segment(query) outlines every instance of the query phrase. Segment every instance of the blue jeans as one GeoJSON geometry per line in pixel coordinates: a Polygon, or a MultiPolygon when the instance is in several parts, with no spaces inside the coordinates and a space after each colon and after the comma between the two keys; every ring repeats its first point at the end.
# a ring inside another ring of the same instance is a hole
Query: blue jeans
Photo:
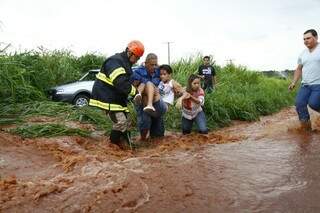
{"type": "Polygon", "coordinates": [[[191,133],[192,128],[193,124],[193,122],[196,122],[198,128],[198,132],[203,134],[207,134],[208,133],[208,129],[206,124],[206,120],[205,113],[202,111],[198,113],[196,117],[192,120],[187,119],[182,116],[182,132],[183,134],[187,134],[191,133]]]}
{"type": "Polygon", "coordinates": [[[302,84],[296,98],[296,110],[298,114],[299,118],[299,120],[305,122],[310,120],[310,115],[308,111],[307,105],[314,110],[319,112],[320,108],[320,84],[312,85],[310,85],[302,84]]]}
{"type": "Polygon", "coordinates": [[[214,91],[214,88],[212,83],[210,84],[208,84],[204,83],[203,90],[207,92],[205,93],[209,93],[208,94],[214,91]]]}
{"type": "Polygon", "coordinates": [[[166,111],[166,105],[160,98],[160,100],[154,103],[153,104],[154,107],[156,111],[155,115],[151,116],[151,115],[143,111],[143,105],[135,106],[137,113],[137,119],[138,127],[141,134],[144,130],[150,130],[150,136],[153,137],[160,137],[164,136],[165,129],[164,124],[164,115],[166,111]]]}

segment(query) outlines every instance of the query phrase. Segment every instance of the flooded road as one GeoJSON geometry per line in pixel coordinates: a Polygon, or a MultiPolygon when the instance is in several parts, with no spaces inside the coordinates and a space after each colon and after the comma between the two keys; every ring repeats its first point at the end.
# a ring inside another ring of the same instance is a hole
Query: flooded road
{"type": "Polygon", "coordinates": [[[24,139],[1,132],[0,139],[0,212],[196,212],[320,212],[320,120],[315,113],[311,114],[315,131],[308,133],[299,130],[294,108],[286,109],[275,115],[263,117],[260,121],[252,123],[236,122],[230,127],[211,133],[207,136],[194,134],[187,136],[172,134],[159,141],[155,141],[153,146],[147,147],[135,152],[119,150],[105,139],[85,139],[77,137],[62,137],[54,139],[24,139]]]}

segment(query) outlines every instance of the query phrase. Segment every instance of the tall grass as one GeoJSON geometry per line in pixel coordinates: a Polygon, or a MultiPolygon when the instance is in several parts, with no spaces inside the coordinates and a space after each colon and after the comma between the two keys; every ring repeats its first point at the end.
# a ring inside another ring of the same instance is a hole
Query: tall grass
{"type": "Polygon", "coordinates": [[[77,128],[69,128],[64,125],[60,124],[32,124],[34,125],[26,124],[28,125],[23,125],[11,130],[10,132],[17,134],[18,134],[24,138],[48,137],[60,136],[65,135],[76,135],[80,136],[87,137],[90,135],[90,131],[77,128]]]}
{"type": "MultiPolygon", "coordinates": [[[[45,95],[46,88],[77,79],[85,72],[90,69],[99,68],[105,58],[99,55],[89,54],[79,57],[74,56],[70,52],[65,50],[57,51],[49,51],[41,50],[22,53],[8,54],[0,55],[0,125],[12,123],[23,124],[28,117],[40,115],[59,117],[66,120],[74,120],[82,122],[87,122],[96,124],[101,129],[110,130],[111,123],[103,112],[91,107],[75,108],[73,106],[61,103],[47,102],[45,95]]],[[[230,124],[231,120],[242,120],[251,121],[259,119],[259,116],[273,113],[278,111],[282,108],[293,104],[295,93],[289,93],[287,89],[288,81],[280,79],[266,77],[258,72],[249,71],[244,67],[231,64],[224,67],[215,65],[217,74],[218,85],[213,93],[206,95],[204,110],[206,114],[209,127],[214,128],[225,126],[230,124]]],[[[199,66],[202,62],[202,57],[199,55],[194,57],[184,58],[178,61],[173,64],[174,78],[185,86],[188,78],[190,74],[196,73],[199,66]]],[[[171,107],[165,118],[166,128],[176,130],[181,128],[181,113],[178,109],[171,107]]],[[[136,116],[132,109],[131,117],[135,122],[136,116]]],[[[33,130],[38,130],[39,127],[32,127],[33,130]]],[[[28,129],[24,127],[17,132],[28,129]]]]}
{"type": "Polygon", "coordinates": [[[56,85],[77,79],[85,72],[91,69],[100,67],[104,59],[104,57],[97,55],[89,54],[79,57],[72,55],[70,51],[64,50],[49,51],[43,50],[33,51],[18,53],[0,55],[0,98],[1,102],[21,103],[32,100],[45,100],[45,91],[49,88],[56,85]]]}
{"type": "Polygon", "coordinates": [[[106,117],[105,113],[95,108],[87,106],[79,108],[66,103],[46,101],[33,101],[31,102],[22,103],[8,104],[4,103],[0,104],[0,124],[5,125],[15,123],[21,123],[26,122],[28,118],[38,116],[42,116],[55,117],[59,121],[77,121],[83,123],[88,123],[95,124],[98,129],[111,129],[111,123],[106,117]]]}
{"type": "MultiPolygon", "coordinates": [[[[242,120],[251,121],[259,119],[259,116],[273,113],[279,111],[281,108],[293,105],[295,93],[289,93],[287,88],[289,83],[289,80],[265,77],[265,76],[258,72],[249,71],[246,67],[230,64],[222,68],[218,66],[216,68],[217,78],[218,84],[214,92],[206,95],[205,104],[204,108],[208,122],[209,127],[214,128],[228,125],[233,120],[242,120]]],[[[193,58],[183,59],[173,65],[174,71],[174,78],[186,86],[188,76],[192,73],[196,73],[198,67],[201,63],[201,57],[193,58]]],[[[176,122],[179,118],[180,114],[176,109],[172,108],[166,117],[166,123],[171,127],[180,127],[180,122],[176,122]]]]}

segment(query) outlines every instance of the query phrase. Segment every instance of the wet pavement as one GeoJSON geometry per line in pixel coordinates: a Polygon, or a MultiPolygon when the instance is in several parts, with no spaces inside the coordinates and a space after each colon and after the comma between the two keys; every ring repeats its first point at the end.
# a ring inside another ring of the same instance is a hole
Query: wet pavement
{"type": "Polygon", "coordinates": [[[294,108],[286,109],[275,115],[263,117],[260,121],[252,123],[236,122],[230,127],[211,133],[207,136],[194,134],[187,136],[172,134],[159,141],[154,141],[154,145],[134,152],[120,150],[105,139],[86,139],[78,137],[62,137],[50,139],[22,139],[4,132],[0,132],[0,212],[196,212],[320,212],[320,132],[320,120],[314,112],[312,116],[314,129],[319,131],[305,132],[300,130],[294,108]]]}

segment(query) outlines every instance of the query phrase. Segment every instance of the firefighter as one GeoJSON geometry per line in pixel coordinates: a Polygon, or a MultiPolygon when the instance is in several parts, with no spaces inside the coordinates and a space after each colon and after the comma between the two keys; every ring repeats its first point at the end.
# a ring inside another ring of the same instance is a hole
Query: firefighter
{"type": "Polygon", "coordinates": [[[133,97],[138,94],[137,90],[131,83],[132,67],[140,58],[144,52],[144,46],[139,40],[133,40],[126,47],[125,51],[116,54],[106,59],[103,64],[100,71],[97,75],[92,90],[92,97],[90,100],[89,105],[97,107],[106,111],[106,115],[110,118],[113,124],[110,136],[110,142],[119,145],[122,139],[131,145],[129,128],[130,122],[128,115],[129,111],[127,107],[128,95],[133,97]]]}

